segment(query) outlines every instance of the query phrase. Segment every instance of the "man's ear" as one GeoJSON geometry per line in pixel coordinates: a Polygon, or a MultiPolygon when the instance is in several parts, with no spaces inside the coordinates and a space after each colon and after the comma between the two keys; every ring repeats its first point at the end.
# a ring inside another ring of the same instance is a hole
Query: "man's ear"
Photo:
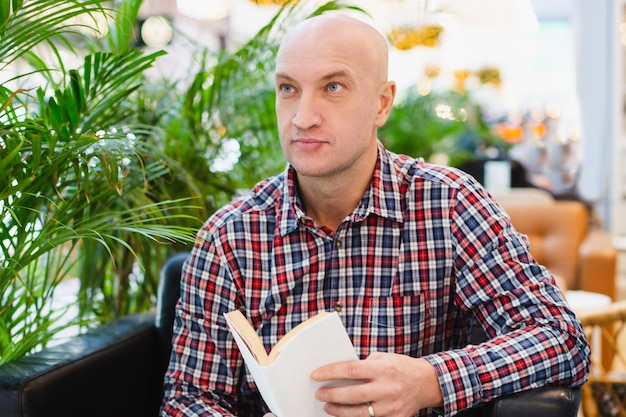
{"type": "Polygon", "coordinates": [[[376,122],[376,126],[379,127],[383,126],[385,124],[393,106],[393,104],[396,92],[396,85],[394,81],[387,81],[382,84],[379,97],[380,102],[377,114],[376,122]]]}

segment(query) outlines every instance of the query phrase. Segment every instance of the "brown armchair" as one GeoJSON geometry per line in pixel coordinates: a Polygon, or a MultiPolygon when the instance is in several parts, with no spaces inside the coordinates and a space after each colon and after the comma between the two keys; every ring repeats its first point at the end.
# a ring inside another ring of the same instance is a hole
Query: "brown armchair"
{"type": "Polygon", "coordinates": [[[591,226],[589,211],[583,202],[575,201],[554,200],[549,194],[540,190],[528,189],[513,189],[509,192],[493,195],[510,216],[513,225],[518,231],[528,236],[530,241],[530,251],[540,264],[544,265],[565,284],[566,289],[590,291],[608,295],[612,300],[616,300],[617,251],[609,233],[591,226]]]}

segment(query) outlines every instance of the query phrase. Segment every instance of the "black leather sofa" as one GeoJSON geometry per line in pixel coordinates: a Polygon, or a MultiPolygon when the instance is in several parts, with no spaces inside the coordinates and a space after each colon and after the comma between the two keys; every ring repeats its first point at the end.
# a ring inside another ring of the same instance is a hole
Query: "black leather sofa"
{"type": "MultiPolygon", "coordinates": [[[[0,366],[0,417],[157,417],[162,395],[162,379],[169,356],[175,302],[178,298],[180,271],[187,254],[181,253],[169,259],[162,271],[156,312],[127,316],[56,346],[48,348],[10,363],[0,366]]],[[[486,405],[462,412],[458,416],[469,417],[575,417],[580,403],[580,388],[549,387],[524,392],[500,398],[486,405]]]]}
{"type": "Polygon", "coordinates": [[[48,348],[10,363],[0,366],[0,417],[157,417],[163,394],[162,381],[169,357],[175,304],[178,298],[181,267],[188,254],[180,253],[168,259],[161,272],[156,312],[127,316],[56,346],[48,348]]]}

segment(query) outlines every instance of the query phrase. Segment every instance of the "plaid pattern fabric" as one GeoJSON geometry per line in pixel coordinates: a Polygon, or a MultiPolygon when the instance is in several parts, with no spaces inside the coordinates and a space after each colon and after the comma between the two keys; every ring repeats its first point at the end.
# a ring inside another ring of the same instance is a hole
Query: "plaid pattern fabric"
{"type": "Polygon", "coordinates": [[[266,411],[225,324],[223,313],[238,308],[244,309],[268,350],[291,328],[320,311],[337,309],[361,358],[377,350],[424,357],[436,367],[443,391],[446,413],[453,413],[502,394],[551,382],[580,385],[587,379],[589,349],[581,327],[548,272],[529,256],[526,238],[513,230],[508,218],[477,182],[458,170],[425,164],[422,160],[390,153],[381,146],[373,181],[355,211],[334,232],[316,224],[303,211],[294,182],[294,173],[288,168],[282,174],[259,183],[249,195],[231,203],[209,219],[198,234],[197,243],[183,271],[181,302],[178,306],[172,360],[166,376],[166,399],[162,414],[182,416],[262,415],[266,411]],[[495,340],[478,346],[466,346],[474,319],[478,319],[495,340]]]}

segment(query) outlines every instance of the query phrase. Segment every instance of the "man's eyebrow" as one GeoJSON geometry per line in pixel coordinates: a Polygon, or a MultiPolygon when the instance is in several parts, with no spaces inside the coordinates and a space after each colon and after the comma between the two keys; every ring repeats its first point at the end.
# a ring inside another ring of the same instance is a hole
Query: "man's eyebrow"
{"type": "Polygon", "coordinates": [[[337,78],[348,77],[349,77],[349,73],[347,71],[343,70],[339,70],[330,73],[326,75],[321,78],[323,80],[329,80],[337,78]]]}
{"type": "Polygon", "coordinates": [[[294,79],[288,75],[284,73],[278,72],[275,73],[275,78],[282,78],[290,81],[294,81],[294,79]]]}
{"type": "MultiPolygon", "coordinates": [[[[321,77],[320,80],[326,81],[331,80],[337,78],[348,77],[350,76],[348,72],[344,70],[339,70],[327,74],[321,77]]],[[[295,79],[284,73],[280,72],[276,72],[275,74],[275,78],[281,78],[287,80],[291,82],[295,81],[295,79]]]]}

